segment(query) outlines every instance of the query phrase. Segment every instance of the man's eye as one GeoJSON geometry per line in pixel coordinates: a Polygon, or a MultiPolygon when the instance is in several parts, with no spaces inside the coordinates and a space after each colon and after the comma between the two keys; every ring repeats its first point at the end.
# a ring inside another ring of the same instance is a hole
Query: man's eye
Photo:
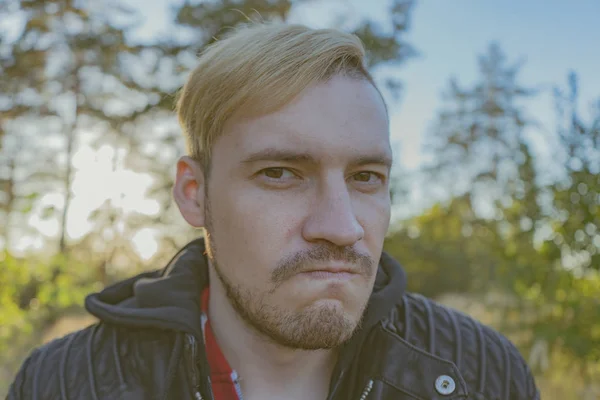
{"type": "Polygon", "coordinates": [[[371,172],[365,171],[357,173],[353,176],[354,180],[363,183],[376,183],[382,179],[378,174],[371,172]]]}
{"type": "Polygon", "coordinates": [[[278,168],[268,168],[261,171],[262,174],[268,178],[273,179],[278,179],[291,178],[295,176],[292,172],[284,168],[278,168]]]}

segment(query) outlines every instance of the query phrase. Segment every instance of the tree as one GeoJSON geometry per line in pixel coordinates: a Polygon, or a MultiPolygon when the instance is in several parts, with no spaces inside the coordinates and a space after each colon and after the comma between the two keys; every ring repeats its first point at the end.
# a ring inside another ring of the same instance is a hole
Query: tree
{"type": "Polygon", "coordinates": [[[590,122],[585,122],[578,109],[578,87],[576,74],[570,73],[567,91],[557,88],[555,92],[557,111],[560,121],[557,129],[559,144],[555,159],[560,160],[560,179],[552,186],[554,211],[556,218],[554,243],[561,245],[563,260],[567,268],[579,271],[579,275],[589,269],[600,270],[600,98],[592,105],[590,122]]]}
{"type": "Polygon", "coordinates": [[[495,227],[493,222],[483,220],[475,215],[469,196],[454,197],[448,204],[436,204],[419,215],[411,218],[397,226],[385,241],[385,250],[402,263],[409,277],[408,284],[409,290],[435,298],[447,293],[471,293],[482,289],[493,278],[489,276],[489,266],[499,261],[494,258],[495,227]]]}
{"type": "Polygon", "coordinates": [[[568,78],[567,89],[557,87],[554,91],[558,120],[556,133],[557,143],[553,159],[559,173],[556,180],[550,185],[552,210],[548,219],[552,230],[539,251],[548,260],[545,279],[529,281],[528,299],[539,307],[533,326],[535,336],[548,342],[552,348],[559,348],[571,355],[576,361],[582,377],[591,382],[598,377],[598,370],[594,376],[593,367],[600,365],[600,295],[600,235],[598,231],[600,224],[600,101],[593,102],[589,120],[582,118],[578,103],[578,87],[576,74],[571,73],[568,78]]]}
{"type": "MultiPolygon", "coordinates": [[[[471,213],[461,213],[456,216],[464,225],[485,227],[487,245],[486,256],[491,259],[480,258],[471,268],[476,268],[478,275],[488,279],[479,281],[479,289],[483,289],[493,281],[501,281],[505,285],[510,286],[514,277],[516,258],[520,260],[534,253],[534,227],[541,221],[542,213],[538,198],[541,193],[534,164],[532,151],[525,135],[526,128],[536,126],[527,116],[521,102],[536,94],[536,90],[521,85],[517,80],[521,63],[509,65],[505,55],[497,44],[491,44],[485,54],[479,57],[479,80],[470,87],[461,87],[456,79],[451,79],[448,89],[444,96],[445,106],[438,116],[435,126],[427,133],[426,145],[432,161],[424,168],[430,177],[433,186],[442,187],[447,197],[458,199],[467,196],[466,206],[471,213]]],[[[474,235],[469,227],[469,241],[482,239],[474,235]]]]}
{"type": "Polygon", "coordinates": [[[508,185],[519,180],[518,167],[527,161],[528,149],[524,134],[527,127],[534,125],[521,106],[521,102],[536,94],[536,90],[521,86],[518,81],[518,74],[522,63],[509,65],[505,56],[498,44],[491,44],[485,54],[479,57],[479,72],[480,80],[471,87],[461,87],[456,79],[452,78],[444,96],[445,107],[438,117],[434,128],[428,132],[426,146],[432,160],[427,167],[435,181],[444,186],[450,195],[461,195],[469,191],[474,198],[474,206],[479,207],[479,201],[492,202],[499,199],[508,185]]]}
{"type": "MultiPolygon", "coordinates": [[[[72,195],[71,187],[74,171],[72,160],[80,141],[87,139],[82,134],[96,131],[100,137],[116,139],[115,135],[104,135],[110,131],[103,128],[133,120],[158,103],[159,97],[136,82],[131,66],[142,47],[130,45],[126,39],[126,33],[135,21],[134,12],[108,0],[98,3],[53,0],[49,1],[30,0],[12,3],[15,18],[19,16],[25,20],[24,28],[14,39],[4,44],[7,49],[3,65],[2,92],[9,95],[14,99],[9,105],[11,116],[26,113],[31,121],[39,126],[48,114],[55,117],[50,130],[38,135],[38,141],[49,147],[47,153],[51,154],[51,167],[46,163],[44,180],[56,182],[54,189],[62,194],[62,204],[56,207],[59,226],[58,250],[65,253],[68,247],[66,229],[72,195]],[[62,149],[50,148],[50,140],[58,141],[62,149]],[[24,103],[21,98],[32,99],[24,103]]],[[[22,125],[13,127],[15,135],[19,135],[22,125]]]]}
{"type": "MultiPolygon", "coordinates": [[[[41,49],[32,47],[31,43],[35,38],[12,39],[6,30],[0,37],[0,109],[2,116],[0,123],[0,208],[2,219],[0,238],[5,248],[9,243],[12,229],[22,221],[13,221],[21,214],[27,214],[32,208],[41,188],[32,189],[31,185],[25,189],[19,183],[26,177],[29,181],[34,180],[34,176],[28,176],[28,171],[22,171],[23,164],[35,163],[33,155],[38,155],[37,160],[42,161],[43,157],[39,157],[40,148],[30,132],[33,120],[47,118],[55,114],[47,106],[43,88],[45,82],[42,65],[46,62],[46,53],[41,49]]],[[[7,23],[18,14],[19,2],[9,1],[0,6],[1,23],[7,23]]]]}

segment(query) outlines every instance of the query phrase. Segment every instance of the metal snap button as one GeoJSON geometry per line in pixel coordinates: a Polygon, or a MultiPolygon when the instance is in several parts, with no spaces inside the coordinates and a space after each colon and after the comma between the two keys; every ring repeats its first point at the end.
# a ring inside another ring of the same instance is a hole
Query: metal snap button
{"type": "Polygon", "coordinates": [[[441,375],[436,379],[435,384],[435,388],[438,393],[442,395],[448,395],[452,394],[455,390],[456,386],[454,379],[452,377],[445,375],[441,375]]]}

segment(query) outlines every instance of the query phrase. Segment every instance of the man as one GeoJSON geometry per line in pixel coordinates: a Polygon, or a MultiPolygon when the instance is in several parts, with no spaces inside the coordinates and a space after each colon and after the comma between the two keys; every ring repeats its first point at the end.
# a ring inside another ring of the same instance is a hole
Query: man
{"type": "Polygon", "coordinates": [[[98,324],[36,349],[25,362],[8,394],[10,399],[336,399],[539,399],[534,381],[517,349],[503,336],[465,316],[405,290],[405,274],[399,265],[381,250],[390,219],[389,177],[392,160],[386,105],[365,68],[363,44],[355,37],[335,30],[319,30],[281,24],[266,24],[242,28],[205,50],[180,95],[177,111],[190,153],[178,161],[173,196],[188,224],[204,229],[205,240],[195,240],[180,251],[164,269],[134,277],[86,298],[86,309],[101,320],[98,324]]]}

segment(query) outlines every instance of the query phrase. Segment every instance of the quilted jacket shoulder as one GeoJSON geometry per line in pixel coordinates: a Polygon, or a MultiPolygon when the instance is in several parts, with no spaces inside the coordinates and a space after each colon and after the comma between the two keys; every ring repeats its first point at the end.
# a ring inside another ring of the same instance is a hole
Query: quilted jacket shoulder
{"type": "Polygon", "coordinates": [[[439,357],[453,362],[460,371],[469,388],[469,392],[475,399],[530,400],[538,400],[540,397],[530,370],[517,348],[504,336],[491,328],[456,310],[444,306],[421,295],[408,293],[403,296],[402,304],[397,310],[393,323],[397,333],[411,344],[439,357]]]}
{"type": "Polygon", "coordinates": [[[9,391],[8,400],[27,399],[124,399],[165,398],[168,388],[163,387],[166,381],[167,369],[180,355],[172,354],[173,350],[182,348],[181,343],[174,343],[182,337],[167,331],[126,329],[103,323],[99,323],[48,343],[34,350],[22,365],[9,391]],[[141,393],[150,389],[153,393],[141,393]]]}

